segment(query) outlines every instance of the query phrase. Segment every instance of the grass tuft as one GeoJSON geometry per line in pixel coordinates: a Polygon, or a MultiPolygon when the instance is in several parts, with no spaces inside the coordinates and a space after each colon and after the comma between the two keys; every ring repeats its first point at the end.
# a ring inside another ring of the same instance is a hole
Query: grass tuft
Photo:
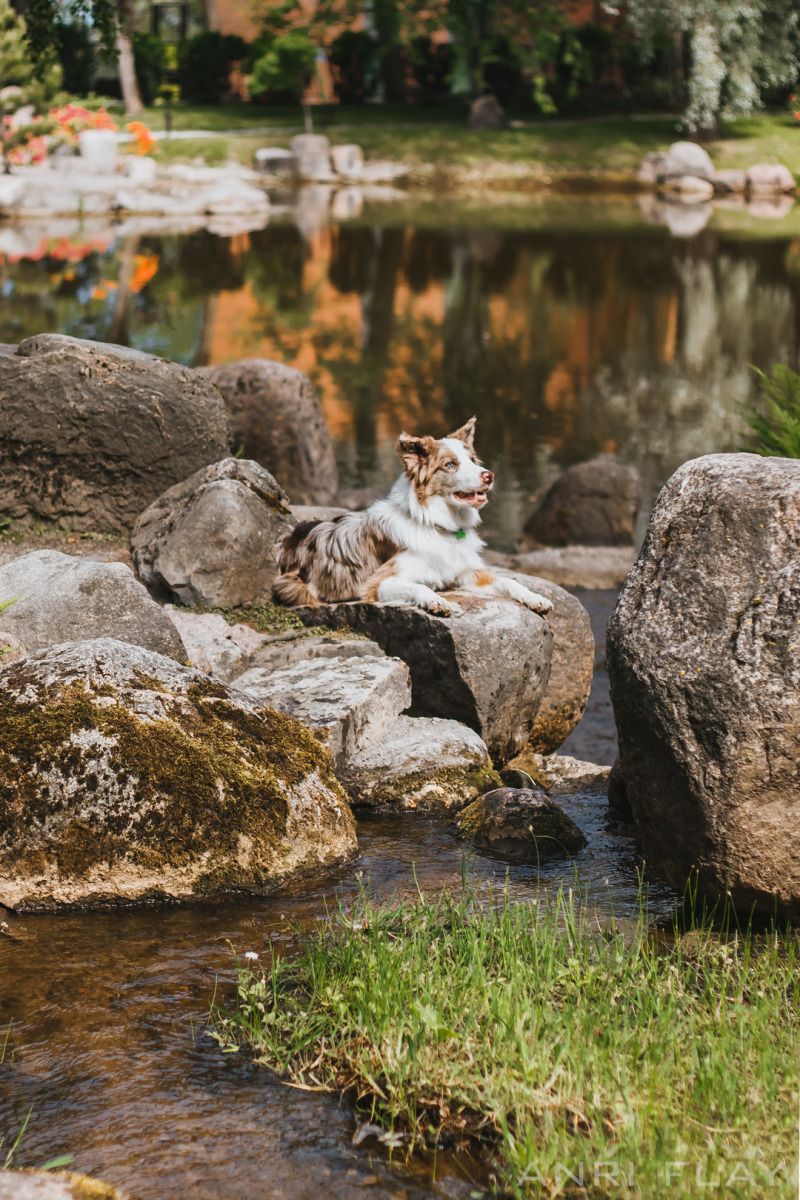
{"type": "Polygon", "coordinates": [[[352,1094],[363,1117],[384,1127],[389,1146],[460,1146],[495,1154],[503,1186],[517,1196],[708,1196],[707,1180],[730,1180],[730,1195],[787,1197],[796,1193],[800,989],[797,934],[740,930],[722,938],[704,920],[668,939],[652,935],[643,902],[635,922],[598,929],[567,892],[532,903],[516,902],[506,890],[479,907],[475,893],[462,894],[379,909],[364,895],[353,915],[340,910],[308,934],[299,933],[292,956],[272,951],[264,966],[238,962],[236,1007],[213,1010],[211,1032],[225,1052],[248,1048],[257,1060],[296,1086],[352,1094]],[[584,1190],[570,1190],[581,1176],[584,1190]]]}

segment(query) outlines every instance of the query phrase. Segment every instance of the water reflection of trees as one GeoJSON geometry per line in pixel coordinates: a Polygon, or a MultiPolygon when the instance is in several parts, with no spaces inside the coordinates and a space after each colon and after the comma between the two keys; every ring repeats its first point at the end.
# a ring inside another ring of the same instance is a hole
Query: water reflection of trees
{"type": "Polygon", "coordinates": [[[743,435],[737,404],[753,395],[751,363],[766,368],[776,360],[796,365],[800,317],[800,250],[784,238],[747,239],[707,229],[692,240],[681,241],[654,227],[520,231],[427,229],[364,221],[321,229],[308,237],[288,221],[240,237],[221,237],[204,230],[179,236],[123,237],[105,250],[87,247],[67,263],[42,252],[35,258],[0,262],[0,341],[14,342],[46,329],[126,342],[184,362],[201,362],[263,353],[309,370],[319,382],[330,417],[349,446],[348,463],[356,480],[386,482],[394,467],[389,442],[402,425],[442,434],[475,412],[481,421],[481,449],[526,496],[563,465],[608,448],[641,465],[651,488],[688,456],[738,445],[743,435]]]}

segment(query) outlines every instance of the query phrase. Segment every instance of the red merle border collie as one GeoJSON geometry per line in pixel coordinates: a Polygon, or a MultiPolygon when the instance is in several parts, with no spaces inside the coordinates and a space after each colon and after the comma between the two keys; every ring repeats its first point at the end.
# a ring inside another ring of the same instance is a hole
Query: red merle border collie
{"type": "Polygon", "coordinates": [[[288,605],[316,605],[353,600],[420,607],[446,617],[462,612],[459,606],[437,593],[457,588],[474,594],[507,597],[543,615],[552,610],[551,602],[512,579],[487,570],[481,559],[483,544],[475,530],[495,479],[493,473],[485,469],[474,454],[475,417],[443,440],[401,434],[396,446],[405,468],[387,498],[375,502],[366,512],[343,514],[330,521],[303,522],[280,540],[278,547],[279,573],[275,583],[275,595],[288,605]]]}

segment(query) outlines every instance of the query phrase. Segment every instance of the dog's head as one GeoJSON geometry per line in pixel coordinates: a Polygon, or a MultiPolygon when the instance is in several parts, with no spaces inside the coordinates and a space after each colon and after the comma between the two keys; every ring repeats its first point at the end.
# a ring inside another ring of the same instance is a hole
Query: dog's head
{"type": "Polygon", "coordinates": [[[414,437],[404,433],[398,439],[397,450],[404,464],[406,475],[413,487],[419,501],[424,504],[437,496],[453,507],[478,510],[484,506],[494,482],[494,474],[483,467],[474,452],[474,437],[476,420],[473,416],[464,426],[439,441],[431,437],[414,437]]]}

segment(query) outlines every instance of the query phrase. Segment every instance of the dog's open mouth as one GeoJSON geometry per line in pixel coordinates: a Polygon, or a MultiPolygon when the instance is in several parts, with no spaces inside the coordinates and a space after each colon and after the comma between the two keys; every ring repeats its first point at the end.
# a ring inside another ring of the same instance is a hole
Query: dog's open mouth
{"type": "Polygon", "coordinates": [[[469,492],[458,492],[454,493],[454,497],[458,502],[478,507],[486,503],[488,499],[488,487],[469,492]]]}

